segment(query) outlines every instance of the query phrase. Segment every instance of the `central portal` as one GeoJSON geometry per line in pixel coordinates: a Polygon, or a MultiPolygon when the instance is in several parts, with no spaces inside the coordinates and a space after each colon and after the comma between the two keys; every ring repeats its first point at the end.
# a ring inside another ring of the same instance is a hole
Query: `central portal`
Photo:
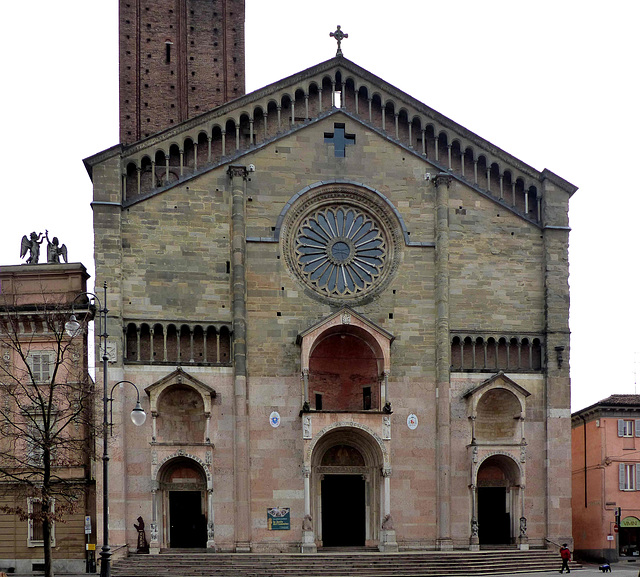
{"type": "Polygon", "coordinates": [[[366,532],[365,481],[361,476],[357,475],[326,475],[322,481],[322,512],[323,546],[330,547],[365,546],[366,532]]]}
{"type": "Polygon", "coordinates": [[[314,498],[310,498],[310,512],[317,545],[321,547],[374,547],[379,545],[379,530],[381,522],[381,472],[383,465],[383,458],[378,441],[368,432],[356,427],[338,427],[319,438],[312,455],[312,472],[309,485],[314,488],[314,498]]]}
{"type": "Polygon", "coordinates": [[[507,544],[511,542],[510,533],[510,516],[506,508],[507,493],[505,487],[480,487],[478,490],[478,509],[479,541],[481,545],[496,544],[507,544]]]}
{"type": "Polygon", "coordinates": [[[202,496],[200,491],[169,491],[170,539],[171,548],[206,548],[206,521],[202,509],[202,496]]]}

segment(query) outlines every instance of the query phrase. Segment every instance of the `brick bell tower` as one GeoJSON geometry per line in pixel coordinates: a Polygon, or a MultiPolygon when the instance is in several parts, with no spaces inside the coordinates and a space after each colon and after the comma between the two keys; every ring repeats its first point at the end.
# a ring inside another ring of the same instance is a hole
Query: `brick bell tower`
{"type": "Polygon", "coordinates": [[[245,94],[245,47],[244,34],[245,12],[244,0],[119,0],[120,92],[120,142],[130,144],[223,104],[245,94]]]}

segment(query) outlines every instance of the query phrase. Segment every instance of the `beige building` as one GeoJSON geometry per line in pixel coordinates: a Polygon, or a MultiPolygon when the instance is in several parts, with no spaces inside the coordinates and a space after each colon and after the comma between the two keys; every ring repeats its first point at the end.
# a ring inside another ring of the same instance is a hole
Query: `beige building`
{"type": "MultiPolygon", "coordinates": [[[[88,373],[87,334],[81,334],[72,339],[63,331],[75,297],[86,290],[87,273],[82,263],[3,266],[0,271],[0,446],[0,571],[21,573],[42,572],[45,564],[45,541],[47,536],[43,522],[43,500],[50,501],[51,535],[51,558],[55,571],[85,571],[86,543],[95,543],[95,485],[92,467],[92,428],[87,426],[93,419],[93,384],[88,373]],[[85,521],[88,517],[91,532],[85,535],[85,521]]],[[[75,312],[82,321],[88,311],[86,298],[76,300],[75,312]]]]}
{"type": "Polygon", "coordinates": [[[571,512],[568,243],[568,200],[577,188],[546,169],[540,172],[339,55],[330,60],[184,120],[132,144],[116,146],[84,160],[93,182],[96,279],[109,285],[110,377],[133,381],[144,396],[150,418],[141,430],[127,422],[135,391],[124,389],[114,403],[114,443],[111,464],[111,542],[136,548],[135,520],[141,515],[147,524],[152,552],[168,547],[208,547],[223,551],[313,551],[322,546],[369,546],[383,550],[477,548],[483,544],[518,544],[521,548],[571,540],[571,512]]]}

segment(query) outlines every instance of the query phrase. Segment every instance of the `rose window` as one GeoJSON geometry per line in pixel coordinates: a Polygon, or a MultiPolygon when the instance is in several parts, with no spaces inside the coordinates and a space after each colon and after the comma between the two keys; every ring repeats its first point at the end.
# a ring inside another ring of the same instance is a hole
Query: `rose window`
{"type": "Polygon", "coordinates": [[[337,297],[354,294],[367,290],[383,274],[387,255],[387,245],[379,224],[370,216],[354,207],[343,206],[326,208],[312,213],[301,222],[294,243],[294,252],[299,271],[307,282],[320,292],[330,296],[337,297]]]}

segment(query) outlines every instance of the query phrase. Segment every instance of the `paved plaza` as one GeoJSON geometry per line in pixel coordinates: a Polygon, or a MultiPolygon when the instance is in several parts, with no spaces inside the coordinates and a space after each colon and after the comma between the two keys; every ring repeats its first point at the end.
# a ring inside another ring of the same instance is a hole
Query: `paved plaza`
{"type": "MultiPolygon", "coordinates": [[[[616,575],[619,577],[640,577],[640,562],[631,562],[623,561],[621,562],[612,564],[612,570],[611,575],[616,575]]],[[[601,576],[604,574],[598,570],[598,565],[592,564],[583,564],[582,568],[572,571],[581,577],[590,577],[601,576]]],[[[539,577],[547,575],[557,575],[559,571],[541,571],[543,572],[520,573],[514,574],[520,577],[539,577]]],[[[98,577],[99,573],[89,574],[85,573],[77,574],[57,573],[56,577],[86,577],[90,575],[98,577]]],[[[14,574],[15,577],[32,577],[39,574],[14,574]]],[[[263,576],[257,573],[256,577],[268,577],[267,573],[263,576]]],[[[155,574],[149,573],[148,577],[157,577],[155,574]]],[[[307,577],[314,577],[311,573],[304,576],[307,577]]],[[[506,573],[502,575],[511,575],[515,573],[506,573]]],[[[374,573],[370,577],[377,577],[374,573]]],[[[558,564],[559,568],[561,564],[559,560],[558,564]]]]}

